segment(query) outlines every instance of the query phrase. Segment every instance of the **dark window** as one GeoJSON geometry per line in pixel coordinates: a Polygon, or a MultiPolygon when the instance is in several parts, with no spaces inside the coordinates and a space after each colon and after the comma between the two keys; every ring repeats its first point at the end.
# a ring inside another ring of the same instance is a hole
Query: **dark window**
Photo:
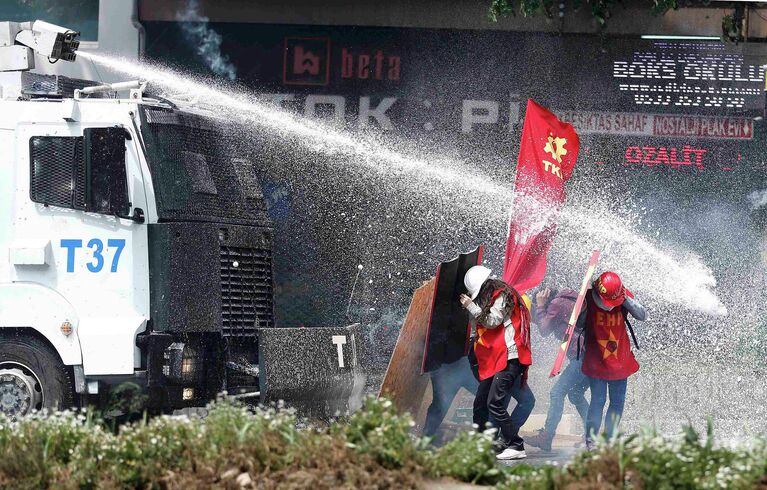
{"type": "Polygon", "coordinates": [[[218,191],[211,177],[206,157],[202,154],[190,151],[184,151],[183,154],[185,167],[192,180],[192,187],[194,192],[211,195],[217,195],[218,191]]]}
{"type": "Polygon", "coordinates": [[[38,136],[30,138],[30,197],[32,201],[49,205],[82,210],[86,209],[86,175],[83,154],[83,137],[64,137],[38,136]]]}
{"type": "Polygon", "coordinates": [[[106,214],[127,214],[129,210],[127,187],[127,179],[125,161],[125,130],[121,127],[109,127],[105,128],[88,128],[84,130],[86,173],[89,177],[86,195],[87,209],[89,211],[106,214]]]}
{"type": "Polygon", "coordinates": [[[163,221],[207,221],[252,224],[269,223],[254,166],[250,162],[251,153],[256,145],[250,136],[244,139],[242,133],[225,121],[183,112],[142,106],[140,110],[142,121],[142,132],[156,197],[159,219],[163,221]]]}
{"type": "Polygon", "coordinates": [[[255,172],[254,163],[250,160],[239,158],[233,158],[233,164],[245,197],[248,199],[262,200],[263,198],[262,189],[255,172]]]}

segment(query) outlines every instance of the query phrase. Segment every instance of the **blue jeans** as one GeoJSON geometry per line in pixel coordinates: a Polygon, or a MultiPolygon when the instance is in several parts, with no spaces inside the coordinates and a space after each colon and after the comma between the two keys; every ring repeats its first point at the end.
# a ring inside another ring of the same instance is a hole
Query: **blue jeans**
{"type": "Polygon", "coordinates": [[[591,403],[588,411],[586,427],[586,437],[587,441],[593,441],[594,437],[598,435],[601,425],[604,408],[609,390],[610,402],[605,419],[605,433],[607,438],[611,438],[618,425],[624,409],[626,391],[627,387],[627,379],[609,381],[588,377],[589,381],[591,393],[591,403]]]}
{"type": "Polygon", "coordinates": [[[550,401],[546,420],[544,426],[544,431],[551,435],[555,434],[557,427],[561,420],[564,408],[565,397],[568,397],[570,401],[575,407],[585,426],[590,403],[586,400],[585,393],[589,386],[589,379],[581,372],[582,360],[571,359],[568,364],[555,383],[550,392],[550,401]]]}
{"type": "Polygon", "coordinates": [[[430,373],[432,388],[432,402],[428,409],[424,429],[424,436],[434,436],[443,421],[456,395],[462,387],[474,394],[477,390],[478,384],[466,360],[462,358],[452,363],[443,365],[438,369],[430,373]]]}

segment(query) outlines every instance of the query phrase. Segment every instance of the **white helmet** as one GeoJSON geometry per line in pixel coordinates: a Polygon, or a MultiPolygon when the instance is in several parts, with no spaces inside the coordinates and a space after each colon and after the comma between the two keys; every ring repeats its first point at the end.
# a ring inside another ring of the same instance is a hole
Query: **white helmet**
{"type": "Polygon", "coordinates": [[[466,273],[464,279],[464,284],[472,300],[476,298],[480,291],[481,287],[490,276],[492,271],[489,268],[479,265],[470,268],[466,273]]]}

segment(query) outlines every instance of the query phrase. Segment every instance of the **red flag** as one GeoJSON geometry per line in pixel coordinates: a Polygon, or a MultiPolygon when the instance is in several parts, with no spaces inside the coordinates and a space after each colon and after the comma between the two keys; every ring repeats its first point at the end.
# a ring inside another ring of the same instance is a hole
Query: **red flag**
{"type": "Polygon", "coordinates": [[[570,178],[579,150],[579,139],[572,126],[557,119],[554,114],[529,99],[526,111],[517,166],[514,194],[506,249],[503,280],[522,293],[539,284],[545,275],[546,265],[546,255],[554,239],[559,213],[565,199],[565,182],[570,178]]]}

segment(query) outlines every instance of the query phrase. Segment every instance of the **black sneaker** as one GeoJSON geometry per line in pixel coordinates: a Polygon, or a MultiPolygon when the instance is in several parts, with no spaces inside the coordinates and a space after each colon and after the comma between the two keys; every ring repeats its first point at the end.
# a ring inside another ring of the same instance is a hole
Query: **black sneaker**
{"type": "Polygon", "coordinates": [[[552,447],[552,442],[555,435],[548,432],[544,429],[540,429],[536,435],[529,437],[525,438],[525,443],[541,449],[547,452],[551,451],[552,447]]]}

